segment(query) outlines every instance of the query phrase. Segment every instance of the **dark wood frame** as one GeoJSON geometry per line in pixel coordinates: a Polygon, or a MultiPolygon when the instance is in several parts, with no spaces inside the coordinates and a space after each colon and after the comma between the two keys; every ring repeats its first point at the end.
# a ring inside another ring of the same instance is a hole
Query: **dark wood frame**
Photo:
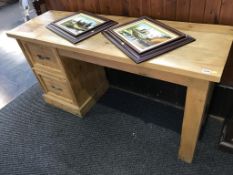
{"type": "Polygon", "coordinates": [[[115,45],[121,50],[134,61],[138,63],[142,62],[170,51],[189,43],[195,41],[195,39],[181,32],[162,23],[158,21],[145,16],[144,16],[137,19],[121,25],[114,26],[102,32],[105,37],[106,37],[115,45]],[[179,36],[179,37],[176,38],[166,43],[160,45],[147,51],[140,53],[139,53],[134,49],[124,40],[117,35],[113,30],[139,21],[144,19],[148,20],[150,22],[154,23],[154,24],[159,26],[179,36]]]}
{"type": "Polygon", "coordinates": [[[114,21],[101,16],[96,15],[85,11],[81,11],[81,10],[77,12],[63,18],[57,20],[47,25],[47,28],[54,32],[60,36],[66,39],[72,43],[75,44],[84,40],[110,27],[117,24],[118,23],[114,21]],[[97,26],[82,33],[77,36],[75,36],[64,30],[56,25],[56,23],[60,21],[75,15],[79,14],[82,13],[89,16],[100,19],[101,20],[105,21],[105,22],[97,26]]]}

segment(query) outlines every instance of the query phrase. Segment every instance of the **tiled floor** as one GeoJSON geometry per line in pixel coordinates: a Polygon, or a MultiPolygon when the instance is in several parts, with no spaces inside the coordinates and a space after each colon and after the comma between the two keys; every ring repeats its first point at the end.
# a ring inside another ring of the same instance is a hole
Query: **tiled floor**
{"type": "Polygon", "coordinates": [[[7,31],[23,23],[23,18],[20,7],[19,7],[18,3],[15,3],[2,8],[1,7],[0,14],[0,22],[1,20],[0,27],[0,109],[11,101],[20,94],[37,82],[25,58],[15,40],[6,36],[6,31],[7,31]]]}

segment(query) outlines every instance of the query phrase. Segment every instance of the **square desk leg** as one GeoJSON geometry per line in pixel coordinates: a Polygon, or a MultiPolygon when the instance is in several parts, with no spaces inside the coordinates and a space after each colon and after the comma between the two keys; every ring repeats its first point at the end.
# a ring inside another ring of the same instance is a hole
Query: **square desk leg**
{"type": "Polygon", "coordinates": [[[213,83],[207,81],[199,80],[195,80],[194,82],[189,85],[188,85],[187,89],[185,106],[181,137],[179,152],[179,158],[184,161],[188,163],[191,163],[193,159],[194,154],[200,131],[205,114],[207,104],[209,103],[212,92],[213,87],[213,83]]]}

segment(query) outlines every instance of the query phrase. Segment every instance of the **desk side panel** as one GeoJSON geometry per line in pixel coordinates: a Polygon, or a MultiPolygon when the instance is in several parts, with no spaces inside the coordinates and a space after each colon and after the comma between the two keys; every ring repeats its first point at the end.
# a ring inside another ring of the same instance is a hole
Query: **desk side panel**
{"type": "Polygon", "coordinates": [[[85,62],[85,61],[74,60],[74,59],[68,57],[60,56],[65,72],[73,90],[75,97],[80,108],[81,113],[84,115],[95,103],[105,92],[108,88],[108,82],[105,74],[105,70],[104,67],[85,62]]]}

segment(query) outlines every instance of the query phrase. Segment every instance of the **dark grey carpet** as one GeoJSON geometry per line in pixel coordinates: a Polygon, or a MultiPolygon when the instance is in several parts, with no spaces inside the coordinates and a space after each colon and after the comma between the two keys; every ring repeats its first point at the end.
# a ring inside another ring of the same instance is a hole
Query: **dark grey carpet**
{"type": "Polygon", "coordinates": [[[88,114],[85,119],[81,119],[44,103],[41,97],[41,92],[37,84],[0,111],[0,175],[17,174],[38,174],[95,175],[137,175],[141,174],[146,175],[191,175],[193,174],[198,175],[203,174],[230,175],[233,171],[233,155],[224,153],[216,149],[221,127],[221,123],[213,119],[209,119],[203,138],[199,142],[197,151],[194,162],[190,165],[177,160],[177,154],[180,136],[178,130],[180,130],[181,123],[182,111],[129,94],[114,89],[110,89],[88,114]]]}

